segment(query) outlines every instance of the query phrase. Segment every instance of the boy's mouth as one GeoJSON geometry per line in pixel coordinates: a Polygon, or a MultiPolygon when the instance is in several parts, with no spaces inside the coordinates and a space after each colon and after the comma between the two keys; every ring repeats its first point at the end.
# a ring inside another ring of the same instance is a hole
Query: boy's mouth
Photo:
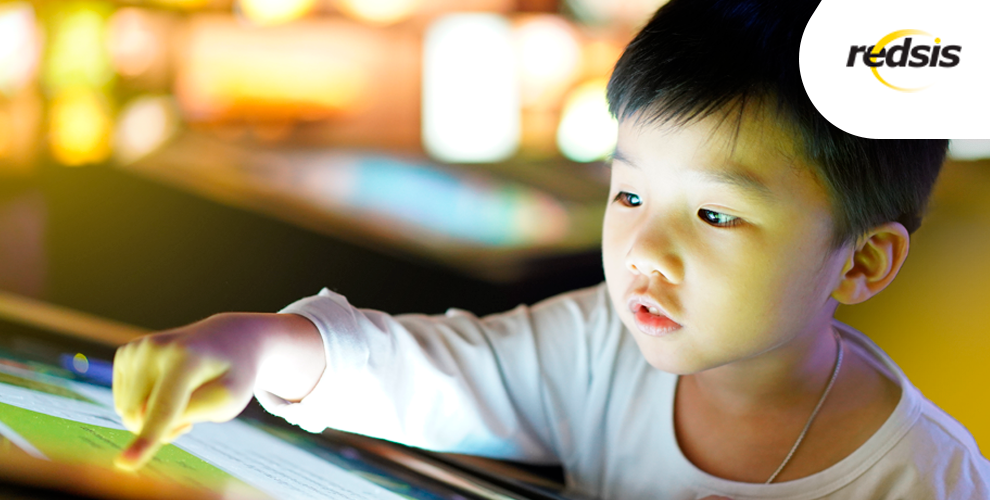
{"type": "Polygon", "coordinates": [[[629,302],[630,309],[634,316],[635,321],[638,328],[644,334],[657,337],[666,335],[681,328],[681,325],[666,316],[664,312],[657,304],[653,304],[646,300],[639,298],[634,298],[629,302]]]}

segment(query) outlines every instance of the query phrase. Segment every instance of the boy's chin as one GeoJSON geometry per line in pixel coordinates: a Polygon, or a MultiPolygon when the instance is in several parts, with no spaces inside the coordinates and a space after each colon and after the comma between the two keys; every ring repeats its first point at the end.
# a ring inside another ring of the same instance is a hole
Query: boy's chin
{"type": "Polygon", "coordinates": [[[654,349],[645,348],[639,344],[639,350],[649,365],[658,370],[677,375],[689,375],[710,369],[714,367],[697,360],[685,359],[673,359],[669,352],[658,352],[654,349]]]}
{"type": "Polygon", "coordinates": [[[678,375],[690,375],[723,365],[725,362],[715,362],[697,355],[686,355],[682,352],[678,353],[677,336],[687,334],[682,330],[674,331],[671,336],[663,339],[650,336],[637,330],[632,330],[637,326],[633,325],[626,325],[635,342],[642,356],[653,368],[666,372],[678,375]]]}

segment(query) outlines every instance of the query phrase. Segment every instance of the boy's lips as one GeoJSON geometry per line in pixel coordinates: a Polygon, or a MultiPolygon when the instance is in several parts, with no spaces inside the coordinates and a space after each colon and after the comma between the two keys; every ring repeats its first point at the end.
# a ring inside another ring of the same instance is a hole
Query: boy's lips
{"type": "Polygon", "coordinates": [[[664,309],[655,301],[645,296],[632,296],[628,302],[630,310],[633,314],[638,329],[645,334],[652,336],[663,336],[681,328],[680,324],[670,318],[664,309]]]}

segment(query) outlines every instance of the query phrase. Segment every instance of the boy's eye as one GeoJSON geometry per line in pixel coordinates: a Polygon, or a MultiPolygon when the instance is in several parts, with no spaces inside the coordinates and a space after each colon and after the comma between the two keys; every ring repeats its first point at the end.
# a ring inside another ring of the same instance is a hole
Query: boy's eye
{"type": "Polygon", "coordinates": [[[615,198],[615,201],[618,201],[624,205],[629,207],[633,207],[638,206],[642,204],[642,200],[638,195],[628,192],[620,191],[615,198]]]}
{"type": "Polygon", "coordinates": [[[705,222],[718,227],[730,227],[738,224],[741,220],[737,217],[705,209],[700,209],[698,213],[699,217],[705,222]]]}

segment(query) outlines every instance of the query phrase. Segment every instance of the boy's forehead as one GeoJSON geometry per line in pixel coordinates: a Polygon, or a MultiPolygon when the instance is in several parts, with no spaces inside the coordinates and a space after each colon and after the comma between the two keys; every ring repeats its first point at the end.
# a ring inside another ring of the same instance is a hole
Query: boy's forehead
{"type": "Polygon", "coordinates": [[[617,143],[613,161],[638,169],[675,168],[690,170],[710,180],[717,180],[732,177],[756,180],[796,169],[807,171],[808,167],[798,155],[793,130],[759,111],[749,111],[741,114],[738,119],[716,115],[684,124],[660,123],[632,117],[620,120],[617,143]]]}

